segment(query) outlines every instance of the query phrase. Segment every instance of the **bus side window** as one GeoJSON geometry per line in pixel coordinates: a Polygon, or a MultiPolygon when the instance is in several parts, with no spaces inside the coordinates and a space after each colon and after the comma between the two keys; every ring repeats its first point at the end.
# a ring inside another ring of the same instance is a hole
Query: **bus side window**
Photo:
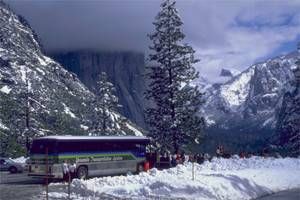
{"type": "Polygon", "coordinates": [[[95,142],[93,142],[92,149],[92,150],[96,152],[100,152],[103,151],[103,143],[95,142]]]}
{"type": "Polygon", "coordinates": [[[99,150],[104,152],[109,151],[109,145],[105,142],[101,142],[99,145],[99,150]]]}
{"type": "Polygon", "coordinates": [[[93,152],[94,146],[94,144],[92,140],[91,142],[88,142],[85,146],[84,144],[85,152],[93,152]]]}
{"type": "Polygon", "coordinates": [[[56,156],[57,155],[59,151],[58,147],[58,143],[59,142],[55,141],[53,152],[56,156]]]}
{"type": "Polygon", "coordinates": [[[145,152],[145,147],[146,149],[145,145],[141,144],[136,144],[135,148],[136,146],[136,152],[137,150],[140,154],[141,153],[145,152]]]}
{"type": "Polygon", "coordinates": [[[122,150],[122,145],[121,144],[117,142],[118,143],[115,143],[108,145],[108,148],[112,150],[113,151],[122,151],[123,149],[122,150]]]}
{"type": "Polygon", "coordinates": [[[141,145],[139,144],[135,144],[135,151],[140,152],[141,152],[141,145]]]}
{"type": "Polygon", "coordinates": [[[86,151],[89,152],[99,152],[103,150],[103,148],[102,143],[97,142],[93,141],[92,141],[87,144],[89,145],[86,145],[86,151]]]}

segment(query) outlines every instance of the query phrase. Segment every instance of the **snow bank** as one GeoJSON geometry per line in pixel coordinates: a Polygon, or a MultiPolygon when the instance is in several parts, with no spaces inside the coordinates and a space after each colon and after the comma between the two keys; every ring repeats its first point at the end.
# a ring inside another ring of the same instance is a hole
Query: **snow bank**
{"type": "MultiPolygon", "coordinates": [[[[72,196],[77,199],[98,199],[105,196],[117,198],[144,199],[168,199],[172,198],[189,199],[228,199],[233,200],[252,199],[264,195],[283,190],[300,187],[300,159],[287,158],[283,159],[253,157],[248,159],[239,159],[235,158],[229,159],[213,159],[212,162],[206,162],[202,165],[194,164],[195,174],[195,180],[192,179],[192,163],[188,163],[169,169],[161,171],[153,169],[146,173],[142,173],[138,175],[95,178],[84,181],[76,179],[72,181],[72,196]]],[[[54,197],[66,197],[65,193],[59,193],[49,193],[54,197]]]]}
{"type": "Polygon", "coordinates": [[[0,90],[0,92],[2,92],[6,94],[9,94],[10,93],[12,89],[5,85],[6,86],[3,86],[0,90]]]}

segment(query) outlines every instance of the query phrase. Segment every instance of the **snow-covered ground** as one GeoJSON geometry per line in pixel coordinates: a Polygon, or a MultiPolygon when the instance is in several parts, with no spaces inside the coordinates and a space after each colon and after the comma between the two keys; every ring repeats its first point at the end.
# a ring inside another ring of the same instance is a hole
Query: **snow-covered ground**
{"type": "MultiPolygon", "coordinates": [[[[109,177],[95,178],[83,181],[77,179],[73,180],[71,187],[73,199],[98,199],[102,196],[108,195],[116,198],[143,199],[224,199],[236,200],[251,199],[264,195],[284,190],[295,188],[300,188],[300,158],[279,158],[281,159],[254,157],[247,159],[241,159],[236,157],[229,159],[214,159],[201,165],[194,164],[195,178],[193,181],[192,175],[193,163],[186,163],[173,168],[161,171],[152,168],[148,173],[141,173],[138,175],[109,177]]],[[[62,192],[54,192],[49,194],[52,197],[66,197],[66,193],[62,192]]]]}

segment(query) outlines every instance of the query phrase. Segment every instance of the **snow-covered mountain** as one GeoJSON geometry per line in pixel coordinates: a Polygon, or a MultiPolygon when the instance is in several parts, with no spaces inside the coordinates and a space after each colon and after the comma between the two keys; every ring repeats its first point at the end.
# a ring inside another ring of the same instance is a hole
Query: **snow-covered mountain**
{"type": "MultiPolygon", "coordinates": [[[[5,132],[11,134],[24,130],[25,122],[25,106],[28,103],[23,101],[24,97],[29,90],[30,92],[31,116],[34,120],[35,128],[39,131],[40,135],[47,134],[68,134],[72,135],[81,134],[87,134],[88,129],[93,122],[92,110],[94,109],[91,104],[94,98],[94,94],[87,89],[81,82],[76,75],[67,71],[59,64],[50,58],[44,55],[42,51],[36,35],[24,18],[16,15],[7,5],[0,1],[0,133],[5,132]]],[[[112,120],[116,121],[116,125],[120,130],[119,134],[142,134],[132,123],[119,124],[117,119],[126,119],[117,113],[111,113],[112,120]]]]}
{"type": "Polygon", "coordinates": [[[233,137],[231,143],[238,143],[234,140],[242,141],[240,145],[244,143],[253,144],[258,144],[271,137],[275,128],[277,120],[277,116],[282,104],[282,99],[284,95],[285,89],[293,78],[293,74],[292,69],[295,68],[295,62],[300,53],[298,52],[293,52],[287,55],[274,58],[251,66],[246,70],[235,76],[225,83],[221,84],[215,84],[206,90],[206,102],[202,111],[207,120],[208,127],[208,133],[211,137],[216,138],[216,143],[222,143],[224,138],[229,140],[229,135],[233,137]]]}
{"type": "Polygon", "coordinates": [[[212,84],[212,83],[208,81],[205,77],[201,76],[198,77],[200,78],[195,79],[192,84],[195,85],[197,85],[198,86],[200,91],[203,92],[204,92],[213,85],[212,84]]]}
{"type": "Polygon", "coordinates": [[[300,55],[297,63],[298,67],[293,70],[295,77],[295,79],[291,81],[291,87],[288,87],[283,97],[282,105],[277,119],[277,128],[276,130],[278,134],[279,139],[275,139],[276,143],[282,147],[283,153],[287,153],[288,155],[299,156],[300,154],[300,55]]]}

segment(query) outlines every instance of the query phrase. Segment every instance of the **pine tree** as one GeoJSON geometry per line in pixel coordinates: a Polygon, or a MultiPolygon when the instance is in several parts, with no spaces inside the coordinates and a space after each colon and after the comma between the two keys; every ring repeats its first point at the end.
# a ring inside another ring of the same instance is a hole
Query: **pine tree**
{"type": "MultiPolygon", "coordinates": [[[[6,94],[7,93],[1,93],[0,91],[0,139],[1,143],[0,148],[0,156],[4,156],[5,157],[18,155],[20,153],[19,149],[23,146],[17,143],[18,136],[22,129],[22,127],[20,126],[15,126],[20,124],[19,121],[18,109],[15,109],[19,106],[11,94],[13,91],[13,89],[10,93],[6,94]],[[20,148],[16,148],[17,145],[20,148]]],[[[1,81],[0,83],[0,89],[2,86],[1,81]]]]}
{"type": "Polygon", "coordinates": [[[179,150],[182,146],[194,141],[198,141],[200,139],[204,121],[198,114],[199,108],[202,103],[202,95],[196,86],[192,86],[191,82],[199,76],[193,66],[198,60],[194,58],[194,51],[192,47],[187,44],[183,44],[184,35],[181,30],[183,23],[175,6],[175,0],[165,0],[161,5],[161,10],[156,17],[154,22],[155,32],[149,35],[153,44],[149,47],[152,52],[149,56],[151,64],[148,68],[148,72],[147,76],[149,80],[149,84],[145,96],[153,105],[149,106],[146,110],[147,121],[150,128],[150,135],[153,139],[157,148],[161,150],[179,150]]]}
{"type": "Polygon", "coordinates": [[[35,93],[36,87],[34,80],[34,72],[29,70],[26,67],[25,69],[23,80],[20,84],[18,88],[17,102],[20,106],[19,115],[18,119],[16,119],[16,130],[18,137],[18,142],[26,147],[27,153],[28,153],[33,139],[41,135],[41,128],[40,117],[43,112],[44,107],[38,100],[39,96],[35,93]]]}
{"type": "Polygon", "coordinates": [[[113,133],[114,134],[118,132],[119,128],[117,124],[118,120],[118,117],[113,114],[115,113],[120,106],[118,102],[118,97],[114,95],[115,91],[115,89],[112,83],[108,81],[108,78],[105,72],[103,72],[99,75],[98,80],[96,86],[95,93],[96,97],[94,103],[94,107],[95,119],[93,123],[92,132],[93,135],[108,135],[113,133]]]}
{"type": "Polygon", "coordinates": [[[39,96],[35,92],[37,86],[35,85],[34,80],[34,73],[26,67],[19,71],[22,71],[22,80],[15,85],[10,85],[10,87],[14,89],[8,94],[0,94],[0,111],[4,124],[7,124],[9,134],[7,137],[3,132],[1,135],[1,141],[9,145],[4,148],[3,145],[1,151],[8,151],[3,153],[14,154],[18,154],[18,151],[22,149],[22,152],[25,148],[28,154],[32,140],[32,139],[40,135],[40,130],[41,126],[40,121],[42,111],[41,106],[42,106],[38,101],[39,96]],[[15,151],[9,147],[14,146],[15,151]]]}

